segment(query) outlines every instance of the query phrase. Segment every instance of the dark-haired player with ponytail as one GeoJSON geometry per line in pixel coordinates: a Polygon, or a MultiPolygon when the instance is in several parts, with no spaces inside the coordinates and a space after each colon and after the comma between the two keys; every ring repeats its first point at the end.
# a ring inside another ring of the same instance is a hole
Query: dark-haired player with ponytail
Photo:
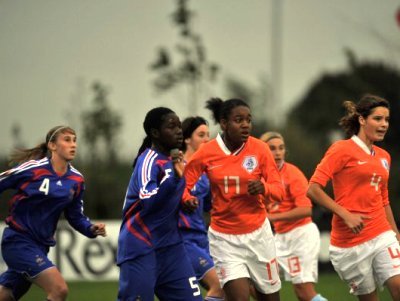
{"type": "Polygon", "coordinates": [[[250,279],[256,288],[257,300],[272,301],[279,300],[280,281],[273,234],[267,216],[265,200],[276,202],[282,201],[284,190],[278,170],[268,146],[260,140],[250,136],[252,127],[252,118],[250,109],[246,102],[240,99],[231,99],[224,101],[218,98],[214,98],[207,101],[207,108],[211,110],[215,122],[220,124],[222,131],[216,138],[204,144],[195,152],[185,168],[184,174],[187,184],[184,196],[184,201],[192,201],[192,196],[190,192],[203,172],[208,176],[211,185],[212,197],[211,223],[208,232],[210,250],[221,285],[225,293],[225,300],[248,300],[250,296],[250,279]]]}
{"type": "Polygon", "coordinates": [[[393,300],[400,301],[400,251],[399,242],[400,236],[394,219],[389,200],[388,191],[388,182],[391,159],[389,154],[383,149],[374,144],[383,140],[389,127],[389,119],[390,111],[388,101],[380,97],[367,94],[361,98],[357,104],[351,101],[345,101],[346,115],[341,119],[340,123],[348,139],[340,140],[331,145],[318,165],[310,181],[307,195],[317,203],[333,212],[331,238],[329,250],[330,259],[339,276],[348,284],[351,293],[357,296],[359,301],[378,301],[377,287],[387,286],[393,300]],[[334,198],[330,197],[323,189],[331,179],[333,187],[334,198]]]}
{"type": "Polygon", "coordinates": [[[147,113],[143,124],[146,135],[134,163],[134,169],[127,190],[123,208],[123,218],[118,241],[117,263],[120,269],[118,300],[125,301],[135,300],[148,301],[154,301],[154,294],[161,300],[179,301],[202,300],[200,289],[192,267],[183,245],[182,239],[178,229],[178,214],[185,185],[185,181],[182,175],[184,166],[182,152],[178,151],[183,141],[181,123],[177,115],[170,109],[163,107],[157,107],[147,113]]]}
{"type": "Polygon", "coordinates": [[[3,257],[9,269],[0,276],[0,301],[18,301],[28,290],[33,283],[44,290],[49,301],[63,301],[67,299],[68,287],[60,272],[47,257],[49,248],[56,244],[54,236],[60,215],[63,213],[70,225],[84,235],[91,238],[106,235],[105,224],[92,224],[83,213],[83,205],[84,179],[81,173],[70,164],[76,155],[77,147],[75,130],[66,126],[56,126],[49,131],[44,142],[33,148],[16,150],[11,157],[11,161],[19,165],[0,174],[0,193],[7,189],[13,189],[17,191],[9,202],[9,214],[6,219],[7,226],[4,231],[1,244],[3,257]]]}

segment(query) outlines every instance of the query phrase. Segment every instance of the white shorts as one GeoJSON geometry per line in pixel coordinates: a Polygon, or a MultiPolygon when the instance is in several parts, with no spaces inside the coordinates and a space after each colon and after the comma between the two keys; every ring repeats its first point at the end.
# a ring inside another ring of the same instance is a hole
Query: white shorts
{"type": "Polygon", "coordinates": [[[320,248],[320,233],[317,226],[312,222],[296,228],[286,233],[281,234],[277,233],[275,236],[278,262],[284,273],[285,280],[290,281],[295,284],[311,282],[316,283],[318,279],[318,256],[320,248]]]}
{"type": "Polygon", "coordinates": [[[250,278],[259,292],[266,294],[270,294],[279,291],[281,287],[278,264],[276,257],[275,242],[269,221],[266,219],[262,227],[250,233],[238,235],[226,234],[218,232],[210,228],[208,234],[210,245],[210,252],[214,260],[216,270],[222,287],[229,281],[241,278],[250,278]]]}
{"type": "Polygon", "coordinates": [[[368,294],[376,290],[377,285],[382,288],[386,281],[393,276],[400,274],[400,247],[394,232],[390,230],[381,234],[373,239],[356,246],[348,248],[341,248],[333,246],[329,246],[330,259],[335,269],[341,278],[349,285],[351,294],[358,295],[368,294]]]}

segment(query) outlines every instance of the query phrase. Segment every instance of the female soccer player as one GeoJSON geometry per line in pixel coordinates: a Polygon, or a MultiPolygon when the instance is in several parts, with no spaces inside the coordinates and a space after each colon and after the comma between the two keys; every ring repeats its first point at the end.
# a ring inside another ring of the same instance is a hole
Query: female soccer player
{"type": "Polygon", "coordinates": [[[318,256],[320,248],[320,234],[317,226],[313,223],[311,218],[312,212],[312,204],[310,199],[306,196],[308,181],[302,172],[294,165],[285,161],[286,151],[286,147],[282,135],[276,132],[266,132],[259,138],[268,144],[279,170],[285,189],[285,194],[282,203],[273,203],[268,206],[269,211],[268,218],[273,224],[275,232],[275,237],[278,261],[285,274],[285,280],[292,282],[296,296],[301,301],[327,301],[321,295],[316,293],[314,285],[317,281],[318,275],[318,256]]]}
{"type": "Polygon", "coordinates": [[[343,102],[348,113],[341,119],[340,123],[349,139],[335,142],[327,151],[312,176],[307,195],[317,203],[332,211],[333,215],[330,247],[330,259],[339,276],[350,286],[350,293],[356,295],[360,301],[373,301],[378,300],[376,287],[385,285],[389,290],[393,300],[400,300],[400,250],[398,240],[400,236],[394,220],[388,197],[388,181],[391,156],[384,150],[373,144],[383,140],[389,126],[389,104],[385,99],[372,95],[364,95],[356,105],[350,101],[343,102]],[[334,200],[323,189],[329,180],[333,180],[334,200]]]}
{"type": "Polygon", "coordinates": [[[60,272],[49,259],[47,255],[50,247],[56,244],[54,236],[59,218],[62,212],[72,227],[88,237],[93,238],[99,235],[106,236],[105,224],[92,224],[83,213],[83,205],[84,177],[69,163],[75,158],[77,145],[75,131],[68,126],[58,126],[51,129],[47,134],[46,141],[31,149],[18,150],[12,155],[11,160],[19,165],[0,174],[0,193],[7,189],[15,189],[16,193],[9,202],[9,214],[6,219],[6,223],[1,244],[3,257],[9,269],[0,276],[0,300],[7,301],[18,300],[27,292],[33,282],[45,291],[48,300],[55,301],[66,300],[68,291],[67,285],[60,272]]]}
{"type": "Polygon", "coordinates": [[[200,289],[190,262],[187,256],[178,227],[178,214],[185,182],[182,177],[183,167],[183,153],[178,151],[183,141],[181,123],[178,117],[172,110],[162,107],[157,107],[148,112],[143,123],[146,136],[134,162],[134,170],[129,183],[123,207],[123,218],[118,241],[117,263],[120,268],[120,274],[118,300],[124,301],[133,300],[141,300],[145,301],[154,300],[154,294],[161,300],[202,300],[200,289]]]}
{"type": "Polygon", "coordinates": [[[239,99],[231,99],[224,101],[218,98],[208,100],[206,107],[212,111],[215,122],[219,123],[223,132],[214,139],[205,144],[195,153],[187,164],[184,172],[187,182],[184,200],[191,201],[190,191],[204,171],[210,180],[213,201],[211,213],[211,222],[208,234],[210,243],[210,251],[215,263],[216,270],[225,294],[225,300],[248,300],[250,293],[249,278],[254,282],[257,293],[258,300],[279,300],[279,291],[281,284],[278,273],[278,265],[275,254],[275,243],[269,222],[266,216],[264,200],[281,201],[283,194],[283,188],[277,168],[269,148],[264,142],[250,136],[252,126],[250,108],[245,102],[239,99]]]}
{"type": "MultiPolygon", "coordinates": [[[[189,213],[183,210],[180,211],[179,222],[179,226],[184,242],[187,253],[190,259],[198,280],[200,281],[201,285],[207,289],[207,295],[204,300],[216,301],[223,300],[223,290],[221,289],[212,258],[209,251],[209,245],[207,235],[207,228],[204,222],[203,213],[209,211],[211,206],[211,194],[209,182],[207,175],[203,174],[192,189],[191,194],[197,198],[199,206],[195,211],[189,213]]],[[[182,123],[183,134],[184,142],[182,146],[185,162],[188,162],[193,155],[203,143],[209,141],[209,130],[207,121],[199,116],[186,118],[182,123]]]]}

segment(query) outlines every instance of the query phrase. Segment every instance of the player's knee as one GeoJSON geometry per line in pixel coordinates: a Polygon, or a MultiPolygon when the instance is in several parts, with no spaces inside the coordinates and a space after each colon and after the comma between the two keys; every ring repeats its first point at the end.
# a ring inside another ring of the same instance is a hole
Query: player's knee
{"type": "Polygon", "coordinates": [[[52,300],[58,300],[63,301],[67,299],[68,293],[68,288],[66,284],[61,284],[54,287],[49,295],[49,299],[52,300]]]}
{"type": "Polygon", "coordinates": [[[0,301],[15,301],[15,299],[13,295],[12,290],[1,285],[0,286],[0,301]]]}

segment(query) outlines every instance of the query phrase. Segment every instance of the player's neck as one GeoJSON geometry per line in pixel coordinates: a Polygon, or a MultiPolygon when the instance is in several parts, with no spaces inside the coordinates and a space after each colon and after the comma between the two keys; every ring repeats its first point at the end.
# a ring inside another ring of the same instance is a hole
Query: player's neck
{"type": "Polygon", "coordinates": [[[60,176],[64,175],[67,172],[68,168],[68,162],[65,160],[57,156],[52,156],[50,160],[54,171],[60,176]]]}

